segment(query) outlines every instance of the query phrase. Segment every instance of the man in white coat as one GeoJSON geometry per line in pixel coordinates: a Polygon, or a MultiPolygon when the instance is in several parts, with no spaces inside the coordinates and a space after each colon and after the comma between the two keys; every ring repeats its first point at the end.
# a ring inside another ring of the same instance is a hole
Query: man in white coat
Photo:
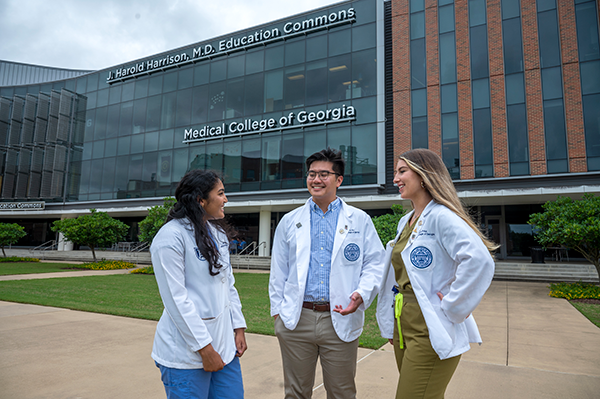
{"type": "Polygon", "coordinates": [[[339,151],[328,149],[312,154],[307,160],[307,186],[311,197],[305,205],[285,215],[277,226],[273,244],[269,290],[271,314],[275,319],[275,332],[280,344],[284,374],[285,398],[311,398],[313,388],[317,359],[322,362],[324,384],[328,398],[354,398],[356,394],[355,381],[358,341],[363,328],[365,311],[377,295],[383,272],[384,250],[370,217],[365,212],[348,205],[337,196],[337,188],[343,183],[344,161],[339,151]]]}

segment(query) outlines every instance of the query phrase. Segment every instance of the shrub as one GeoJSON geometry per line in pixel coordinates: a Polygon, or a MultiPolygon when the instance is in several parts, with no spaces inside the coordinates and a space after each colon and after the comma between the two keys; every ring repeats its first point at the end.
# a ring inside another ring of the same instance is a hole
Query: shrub
{"type": "Polygon", "coordinates": [[[80,267],[85,269],[96,270],[108,270],[125,269],[136,268],[137,266],[131,262],[111,260],[102,260],[97,262],[85,263],[79,266],[80,267]]]}
{"type": "Polygon", "coordinates": [[[146,267],[138,268],[130,271],[131,274],[145,274],[154,275],[153,267],[152,266],[148,266],[146,267]]]}
{"type": "Polygon", "coordinates": [[[575,283],[551,283],[549,287],[550,291],[549,295],[558,298],[565,298],[569,300],[574,299],[600,299],[600,286],[590,283],[585,283],[580,281],[575,283]]]}
{"type": "Polygon", "coordinates": [[[19,257],[3,257],[5,258],[0,258],[0,262],[38,262],[41,260],[37,258],[19,257]]]}

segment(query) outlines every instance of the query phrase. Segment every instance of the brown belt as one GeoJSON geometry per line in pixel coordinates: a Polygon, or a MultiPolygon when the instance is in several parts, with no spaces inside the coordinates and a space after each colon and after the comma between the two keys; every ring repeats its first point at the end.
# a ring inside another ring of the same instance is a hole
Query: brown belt
{"type": "Polygon", "coordinates": [[[308,302],[304,301],[302,306],[303,308],[312,309],[313,311],[322,312],[329,312],[330,310],[330,306],[329,302],[308,302]]]}

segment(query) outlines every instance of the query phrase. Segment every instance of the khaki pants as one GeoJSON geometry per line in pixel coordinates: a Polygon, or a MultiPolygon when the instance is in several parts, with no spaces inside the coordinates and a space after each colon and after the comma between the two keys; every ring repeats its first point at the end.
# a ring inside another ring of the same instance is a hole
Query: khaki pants
{"type": "Polygon", "coordinates": [[[430,344],[428,329],[419,306],[413,296],[413,300],[405,300],[401,314],[401,326],[404,344],[404,349],[400,349],[397,320],[395,320],[394,335],[394,350],[397,364],[400,375],[395,399],[443,399],[446,388],[458,365],[461,356],[441,360],[430,344]]]}
{"type": "Polygon", "coordinates": [[[279,317],[275,322],[275,332],[279,341],[282,357],[285,391],[285,399],[306,399],[311,398],[314,384],[317,359],[319,358],[322,366],[324,385],[327,392],[327,398],[351,399],[356,397],[356,387],[354,381],[356,370],[358,339],[349,343],[342,341],[337,335],[334,330],[329,312],[316,312],[310,309],[303,309],[298,325],[294,330],[287,329],[279,317]]]}

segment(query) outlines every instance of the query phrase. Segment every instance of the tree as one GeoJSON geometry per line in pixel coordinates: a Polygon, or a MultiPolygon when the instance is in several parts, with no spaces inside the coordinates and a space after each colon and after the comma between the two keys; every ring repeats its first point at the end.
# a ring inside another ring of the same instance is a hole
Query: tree
{"type": "Polygon", "coordinates": [[[543,206],[544,212],[530,215],[529,223],[537,230],[536,240],[545,247],[551,246],[556,244],[576,250],[595,266],[600,277],[600,198],[588,193],[580,201],[575,201],[568,197],[560,197],[555,201],[548,201],[543,206]]]}
{"type": "Polygon", "coordinates": [[[375,228],[384,246],[397,235],[397,229],[399,221],[406,212],[401,205],[397,204],[393,204],[391,207],[393,214],[387,214],[380,216],[372,218],[375,228]]]}
{"type": "Polygon", "coordinates": [[[6,254],[4,248],[6,245],[10,245],[15,243],[21,238],[27,235],[24,228],[16,223],[0,223],[0,245],[2,248],[2,252],[5,258],[6,254]]]}
{"type": "Polygon", "coordinates": [[[66,239],[76,244],[83,245],[87,245],[92,251],[94,262],[96,262],[95,248],[100,247],[107,247],[123,239],[129,228],[129,226],[111,217],[105,212],[100,212],[95,209],[90,209],[91,213],[79,217],[74,219],[66,219],[53,222],[52,231],[62,233],[66,239]]]}
{"type": "Polygon", "coordinates": [[[139,240],[151,244],[153,239],[163,225],[166,221],[169,212],[176,202],[176,199],[172,197],[166,197],[164,200],[163,205],[159,205],[149,208],[147,217],[139,223],[140,232],[138,236],[139,240]]]}

